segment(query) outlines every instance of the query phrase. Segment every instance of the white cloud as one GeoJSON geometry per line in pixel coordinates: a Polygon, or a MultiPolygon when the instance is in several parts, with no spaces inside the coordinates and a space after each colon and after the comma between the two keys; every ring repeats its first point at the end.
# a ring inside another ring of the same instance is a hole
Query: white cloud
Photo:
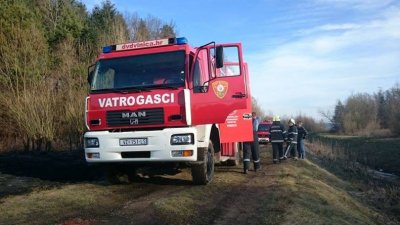
{"type": "Polygon", "coordinates": [[[366,92],[371,93],[375,92],[380,88],[387,89],[393,86],[400,78],[400,9],[393,7],[383,13],[380,19],[374,19],[361,23],[349,23],[337,24],[331,23],[314,27],[310,32],[303,32],[301,37],[291,42],[273,49],[269,49],[259,54],[247,56],[252,76],[251,84],[253,94],[266,111],[271,111],[278,114],[292,115],[300,112],[319,118],[318,110],[332,109],[338,99],[344,99],[352,93],[359,92],[366,92]]]}
{"type": "Polygon", "coordinates": [[[370,10],[382,8],[387,6],[394,2],[396,0],[315,0],[316,3],[321,4],[325,4],[333,6],[338,7],[352,8],[360,10],[370,10]]]}

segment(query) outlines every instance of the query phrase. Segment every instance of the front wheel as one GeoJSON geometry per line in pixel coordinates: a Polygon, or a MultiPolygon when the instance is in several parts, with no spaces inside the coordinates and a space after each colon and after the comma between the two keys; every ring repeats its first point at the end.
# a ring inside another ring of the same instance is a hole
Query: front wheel
{"type": "Polygon", "coordinates": [[[198,148],[198,158],[199,164],[195,164],[191,166],[192,179],[194,184],[205,185],[211,182],[214,176],[214,148],[212,143],[210,139],[208,148],[198,148]]]}

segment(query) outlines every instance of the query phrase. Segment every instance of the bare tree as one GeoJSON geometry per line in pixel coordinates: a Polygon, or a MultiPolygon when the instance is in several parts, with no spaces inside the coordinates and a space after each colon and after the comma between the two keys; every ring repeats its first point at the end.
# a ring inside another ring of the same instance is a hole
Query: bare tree
{"type": "Polygon", "coordinates": [[[129,14],[125,14],[125,18],[128,30],[129,38],[130,41],[142,41],[156,39],[174,37],[176,36],[175,26],[174,22],[165,23],[160,19],[156,17],[149,15],[144,19],[139,17],[138,13],[129,14]]]}

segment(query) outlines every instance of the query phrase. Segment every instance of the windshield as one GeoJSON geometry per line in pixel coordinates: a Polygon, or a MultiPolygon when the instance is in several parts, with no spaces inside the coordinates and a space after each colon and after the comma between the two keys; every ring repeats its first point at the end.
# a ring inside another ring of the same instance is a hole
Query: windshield
{"type": "Polygon", "coordinates": [[[259,124],[258,129],[258,131],[269,131],[269,129],[271,125],[269,124],[259,124]]]}
{"type": "Polygon", "coordinates": [[[134,56],[119,58],[99,60],[96,65],[93,81],[91,87],[91,91],[102,91],[132,89],[138,89],[147,87],[151,88],[152,86],[157,87],[169,86],[179,87],[184,85],[185,71],[184,69],[185,55],[184,51],[177,51],[175,52],[171,52],[134,56]]]}

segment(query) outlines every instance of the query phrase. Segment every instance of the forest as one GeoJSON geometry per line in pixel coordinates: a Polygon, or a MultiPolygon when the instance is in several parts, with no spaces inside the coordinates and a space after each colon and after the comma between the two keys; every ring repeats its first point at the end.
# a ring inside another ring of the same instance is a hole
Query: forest
{"type": "Polygon", "coordinates": [[[332,132],[341,134],[365,136],[370,137],[377,137],[400,136],[400,85],[396,83],[393,87],[386,91],[380,90],[377,92],[372,94],[366,93],[358,93],[350,95],[344,102],[338,100],[334,108],[333,113],[325,112],[321,112],[322,115],[329,120],[332,125],[332,132]]]}
{"type": "Polygon", "coordinates": [[[176,29],[173,21],[166,22],[152,15],[142,18],[136,13],[122,15],[110,1],[104,1],[89,12],[80,1],[70,0],[5,0],[0,2],[0,89],[0,127],[1,149],[49,150],[54,149],[82,149],[82,136],[85,130],[84,119],[84,99],[88,91],[87,78],[87,68],[94,62],[102,47],[108,44],[147,40],[176,36],[176,29]]]}

